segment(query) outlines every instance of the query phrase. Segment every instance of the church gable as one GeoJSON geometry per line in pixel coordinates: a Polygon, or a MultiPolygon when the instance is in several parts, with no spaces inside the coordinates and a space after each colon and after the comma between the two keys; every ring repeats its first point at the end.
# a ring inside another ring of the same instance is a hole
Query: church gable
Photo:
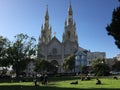
{"type": "Polygon", "coordinates": [[[86,52],[85,54],[83,50],[83,52],[78,50],[75,54],[76,55],[86,56],[86,52]]]}
{"type": "Polygon", "coordinates": [[[50,42],[47,44],[49,45],[54,42],[59,43],[57,44],[61,44],[61,42],[54,36],[50,42]]]}
{"type": "Polygon", "coordinates": [[[47,46],[48,48],[48,55],[61,55],[62,51],[61,48],[62,50],[62,45],[59,40],[55,37],[54,36],[50,42],[49,42],[47,46]]]}

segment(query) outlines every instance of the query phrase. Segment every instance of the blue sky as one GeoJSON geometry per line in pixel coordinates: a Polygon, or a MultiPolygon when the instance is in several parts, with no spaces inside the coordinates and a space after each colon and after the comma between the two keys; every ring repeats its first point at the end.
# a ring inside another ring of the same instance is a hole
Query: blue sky
{"type": "MultiPolygon", "coordinates": [[[[20,33],[24,33],[35,37],[37,41],[41,31],[41,26],[44,22],[44,18],[46,10],[46,5],[48,5],[49,14],[50,20],[50,24],[52,27],[52,33],[56,32],[56,36],[61,42],[62,40],[62,35],[64,31],[64,23],[66,18],[67,20],[68,8],[70,0],[0,0],[0,35],[1,35],[8,38],[9,40],[13,40],[15,35],[20,33]]],[[[76,23],[76,29],[78,36],[79,46],[86,49],[90,50],[93,52],[95,51],[106,52],[106,56],[107,58],[111,58],[115,56],[120,53],[120,51],[114,43],[114,39],[110,36],[108,36],[105,27],[111,22],[112,14],[113,9],[120,5],[119,4],[117,0],[71,0],[72,7],[73,11],[73,18],[76,23]]]]}

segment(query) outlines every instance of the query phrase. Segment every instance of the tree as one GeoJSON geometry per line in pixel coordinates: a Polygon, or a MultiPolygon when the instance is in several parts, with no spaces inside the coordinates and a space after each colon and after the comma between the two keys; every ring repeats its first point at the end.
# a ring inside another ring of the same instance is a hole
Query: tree
{"type": "Polygon", "coordinates": [[[5,38],[2,36],[0,36],[0,66],[3,67],[8,67],[10,64],[8,60],[7,59],[7,50],[10,43],[10,41],[6,38],[5,38]]]}
{"type": "Polygon", "coordinates": [[[75,56],[73,55],[72,55],[68,56],[68,57],[64,59],[63,66],[64,70],[69,71],[73,72],[71,71],[74,70],[75,72],[75,56]]]}
{"type": "MultiPolygon", "coordinates": [[[[112,20],[111,24],[107,25],[106,29],[108,33],[108,35],[114,36],[112,37],[115,39],[115,43],[120,50],[120,6],[118,7],[115,9],[114,10],[112,14],[112,20]]],[[[120,3],[120,0],[119,1],[120,3]]]]}
{"type": "Polygon", "coordinates": [[[10,65],[9,61],[7,59],[7,54],[6,54],[8,46],[9,46],[10,42],[7,38],[5,38],[2,36],[0,36],[0,66],[2,69],[1,75],[5,75],[7,71],[7,69],[10,65]]]}
{"type": "Polygon", "coordinates": [[[110,69],[108,65],[106,64],[104,59],[98,59],[94,60],[94,62],[92,64],[92,72],[94,72],[96,76],[104,76],[109,75],[110,69]]]}
{"type": "Polygon", "coordinates": [[[120,61],[117,61],[113,64],[112,69],[112,70],[116,71],[120,71],[120,61]]]}
{"type": "Polygon", "coordinates": [[[16,73],[17,76],[26,68],[27,64],[28,63],[31,58],[32,60],[32,57],[36,55],[36,49],[35,40],[36,42],[35,38],[31,37],[27,36],[29,35],[23,34],[22,33],[15,36],[15,40],[16,41],[12,42],[7,51],[8,57],[7,57],[11,64],[13,69],[16,73]]]}
{"type": "Polygon", "coordinates": [[[86,66],[81,66],[80,69],[82,74],[88,74],[88,69],[87,71],[88,67],[86,66]]]}
{"type": "Polygon", "coordinates": [[[62,65],[64,70],[67,72],[68,70],[67,59],[68,58],[65,58],[62,65]]]}
{"type": "Polygon", "coordinates": [[[40,60],[38,59],[36,64],[35,71],[39,73],[46,73],[47,72],[54,73],[54,72],[56,68],[54,65],[46,60],[40,60]]]}
{"type": "Polygon", "coordinates": [[[52,72],[57,73],[58,73],[59,64],[58,63],[56,60],[52,60],[50,63],[52,64],[54,68],[53,67],[54,71],[52,72]]]}

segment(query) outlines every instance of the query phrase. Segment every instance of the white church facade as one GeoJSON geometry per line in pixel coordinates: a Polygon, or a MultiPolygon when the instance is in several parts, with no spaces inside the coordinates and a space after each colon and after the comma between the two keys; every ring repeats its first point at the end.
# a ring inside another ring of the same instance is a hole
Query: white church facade
{"type": "Polygon", "coordinates": [[[74,54],[78,49],[79,48],[78,43],[78,37],[76,31],[76,24],[73,20],[73,13],[71,4],[70,3],[68,10],[68,17],[67,21],[65,21],[64,32],[62,36],[62,42],[61,42],[57,39],[58,38],[54,36],[53,38],[52,35],[52,28],[49,23],[49,19],[48,6],[47,8],[45,16],[45,21],[44,25],[41,26],[41,34],[39,38],[39,42],[38,47],[39,51],[38,52],[38,58],[41,57],[39,58],[44,58],[44,59],[49,61],[52,62],[54,60],[56,60],[58,64],[59,68],[61,68],[64,58],[70,55],[70,54],[74,54]]]}

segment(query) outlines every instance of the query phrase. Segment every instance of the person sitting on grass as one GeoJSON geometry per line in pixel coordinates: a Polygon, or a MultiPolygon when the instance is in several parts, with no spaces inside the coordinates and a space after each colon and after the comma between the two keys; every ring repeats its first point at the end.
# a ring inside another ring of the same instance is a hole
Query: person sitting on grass
{"type": "Polygon", "coordinates": [[[101,82],[97,77],[97,80],[96,85],[102,84],[101,83],[101,82]]]}
{"type": "Polygon", "coordinates": [[[112,78],[118,80],[118,78],[119,77],[115,76],[112,78]]]}
{"type": "Polygon", "coordinates": [[[73,81],[75,82],[71,82],[70,84],[78,84],[78,81],[73,81]]]}

